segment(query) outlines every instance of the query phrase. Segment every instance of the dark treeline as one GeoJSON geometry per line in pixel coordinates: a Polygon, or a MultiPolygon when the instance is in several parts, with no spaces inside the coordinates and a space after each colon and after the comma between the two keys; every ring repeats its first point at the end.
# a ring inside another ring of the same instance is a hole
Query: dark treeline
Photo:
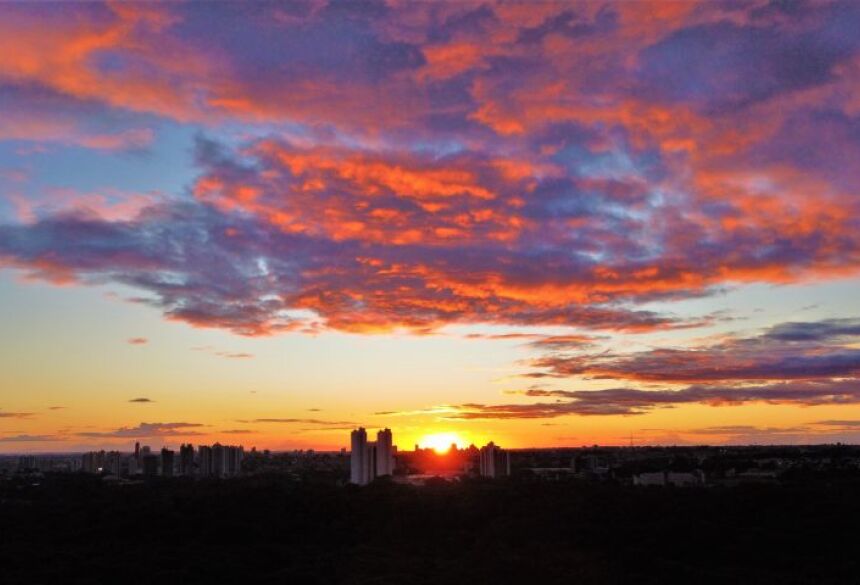
{"type": "Polygon", "coordinates": [[[86,475],[49,476],[38,485],[13,481],[0,484],[0,584],[26,583],[198,583],[219,584],[272,583],[366,584],[561,583],[594,584],[631,583],[858,583],[857,527],[860,523],[860,483],[855,479],[801,480],[784,484],[702,489],[642,488],[606,483],[465,480],[461,483],[432,482],[423,488],[382,482],[361,489],[327,482],[288,481],[278,476],[259,476],[223,481],[165,481],[117,486],[86,475]]]}

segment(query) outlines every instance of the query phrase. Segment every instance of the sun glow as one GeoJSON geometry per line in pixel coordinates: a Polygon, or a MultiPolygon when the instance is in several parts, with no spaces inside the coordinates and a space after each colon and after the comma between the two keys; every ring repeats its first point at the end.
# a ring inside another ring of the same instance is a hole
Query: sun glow
{"type": "Polygon", "coordinates": [[[440,454],[448,452],[452,444],[456,444],[458,448],[464,448],[466,444],[465,440],[459,434],[452,432],[443,432],[425,435],[421,438],[418,444],[423,448],[431,448],[440,454]]]}

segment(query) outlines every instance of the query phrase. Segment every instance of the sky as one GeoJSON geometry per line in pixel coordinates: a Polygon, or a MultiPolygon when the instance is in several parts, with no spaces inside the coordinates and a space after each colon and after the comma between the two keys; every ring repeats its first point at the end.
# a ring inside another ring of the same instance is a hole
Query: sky
{"type": "Polygon", "coordinates": [[[55,452],[216,442],[275,449],[341,449],[353,427],[392,428],[400,449],[450,442],[525,447],[649,444],[786,444],[860,441],[860,34],[860,2],[738,0],[729,2],[443,2],[321,1],[274,3],[3,3],[0,7],[0,452],[55,452]]]}

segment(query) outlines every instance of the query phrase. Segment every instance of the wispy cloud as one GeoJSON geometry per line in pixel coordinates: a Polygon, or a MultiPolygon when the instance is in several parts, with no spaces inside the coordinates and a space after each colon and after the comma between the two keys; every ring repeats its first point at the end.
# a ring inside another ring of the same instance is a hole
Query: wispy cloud
{"type": "Polygon", "coordinates": [[[33,417],[35,414],[31,412],[11,412],[0,410],[0,418],[5,418],[24,419],[33,417]]]}
{"type": "Polygon", "coordinates": [[[836,419],[834,420],[825,420],[817,421],[811,424],[829,427],[833,427],[845,430],[856,430],[860,431],[860,420],[842,420],[836,419]]]}
{"type": "Polygon", "coordinates": [[[621,354],[609,352],[573,355],[562,353],[551,353],[530,362],[536,370],[525,376],[536,378],[562,378],[578,376],[599,379],[623,379],[647,382],[688,383],[746,382],[768,380],[809,380],[854,377],[860,375],[860,350],[850,342],[860,340],[860,319],[841,319],[816,322],[777,324],[755,337],[733,337],[717,343],[680,349],[661,348],[630,354],[621,354]]]}
{"type": "Polygon", "coordinates": [[[621,416],[641,415],[656,409],[674,408],[682,405],[701,404],[716,407],[757,403],[807,406],[860,404],[860,386],[853,380],[829,380],[812,382],[782,382],[767,384],[737,386],[715,385],[693,385],[678,389],[648,390],[624,387],[598,390],[553,390],[534,388],[518,392],[524,396],[535,398],[553,398],[553,402],[489,404],[473,403],[441,406],[414,411],[376,413],[391,415],[434,415],[444,419],[461,420],[500,419],[543,419],[567,416],[621,416]]]}
{"type": "Polygon", "coordinates": [[[151,423],[143,422],[135,427],[121,427],[117,429],[109,431],[102,431],[80,432],[76,433],[77,436],[91,438],[122,438],[184,436],[192,436],[208,434],[198,431],[206,425],[198,423],[176,422],[166,422],[168,423],[157,422],[151,423]]]}
{"type": "Polygon", "coordinates": [[[255,418],[257,419],[237,420],[237,422],[244,423],[269,423],[292,424],[332,425],[347,425],[354,426],[357,424],[349,421],[334,421],[311,418],[255,418]]]}
{"type": "Polygon", "coordinates": [[[33,442],[48,442],[61,441],[65,440],[65,437],[54,435],[41,435],[19,434],[18,435],[4,436],[0,436],[0,443],[10,443],[33,442]]]}
{"type": "Polygon", "coordinates": [[[219,350],[210,346],[200,346],[192,348],[193,350],[211,354],[215,356],[230,359],[249,359],[254,357],[253,354],[245,352],[234,352],[219,350]]]}

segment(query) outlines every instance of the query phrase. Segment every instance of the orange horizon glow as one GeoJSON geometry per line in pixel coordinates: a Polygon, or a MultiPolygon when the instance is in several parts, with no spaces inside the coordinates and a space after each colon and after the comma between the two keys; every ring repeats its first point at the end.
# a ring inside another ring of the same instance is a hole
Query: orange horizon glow
{"type": "Polygon", "coordinates": [[[456,445],[459,450],[469,445],[457,432],[437,432],[422,436],[418,443],[419,447],[432,449],[439,455],[447,453],[451,450],[451,445],[456,445]]]}

